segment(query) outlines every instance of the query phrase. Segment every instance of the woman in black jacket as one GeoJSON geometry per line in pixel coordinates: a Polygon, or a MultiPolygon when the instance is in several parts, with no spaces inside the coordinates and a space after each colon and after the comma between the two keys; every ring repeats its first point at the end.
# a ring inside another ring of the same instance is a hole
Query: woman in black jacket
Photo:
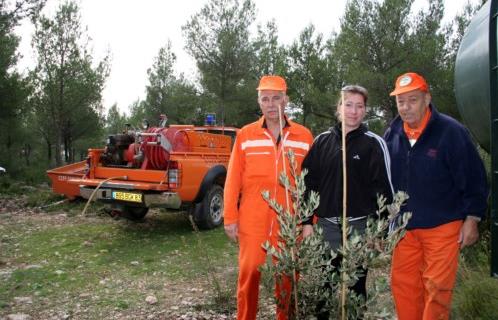
{"type": "MultiPolygon", "coordinates": [[[[325,132],[317,136],[302,165],[309,172],[305,178],[307,190],[313,190],[319,193],[320,197],[319,207],[315,213],[318,223],[322,227],[325,239],[332,249],[336,250],[342,243],[341,218],[342,214],[343,182],[342,147],[342,121],[344,121],[346,137],[347,200],[347,212],[348,224],[361,234],[365,230],[367,217],[375,214],[377,207],[377,196],[382,193],[387,199],[389,204],[392,200],[393,191],[390,179],[390,160],[386,144],[381,137],[369,131],[366,126],[362,123],[366,114],[366,105],[368,98],[368,93],[366,89],[357,85],[347,85],[341,91],[341,99],[338,104],[336,113],[339,123],[325,132]]],[[[366,297],[366,269],[363,275],[351,289],[359,295],[366,297]]],[[[313,231],[310,220],[303,225],[303,235],[308,237],[313,231]]],[[[341,259],[335,259],[334,264],[339,265],[341,259]]]]}

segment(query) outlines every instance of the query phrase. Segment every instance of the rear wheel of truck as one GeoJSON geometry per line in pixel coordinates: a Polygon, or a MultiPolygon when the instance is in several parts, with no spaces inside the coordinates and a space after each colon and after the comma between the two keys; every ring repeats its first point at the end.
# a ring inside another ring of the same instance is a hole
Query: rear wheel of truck
{"type": "Polygon", "coordinates": [[[223,188],[219,185],[213,184],[206,194],[201,202],[195,205],[194,212],[194,216],[196,224],[200,229],[211,229],[216,227],[222,224],[223,220],[223,188]]]}
{"type": "Polygon", "coordinates": [[[146,215],[149,209],[148,207],[134,207],[126,206],[125,209],[125,217],[133,221],[139,221],[143,219],[146,215]]]}
{"type": "Polygon", "coordinates": [[[132,221],[140,221],[144,218],[147,213],[149,209],[148,207],[136,207],[123,205],[119,204],[120,205],[113,205],[111,208],[112,211],[116,213],[116,215],[128,219],[132,221]]]}

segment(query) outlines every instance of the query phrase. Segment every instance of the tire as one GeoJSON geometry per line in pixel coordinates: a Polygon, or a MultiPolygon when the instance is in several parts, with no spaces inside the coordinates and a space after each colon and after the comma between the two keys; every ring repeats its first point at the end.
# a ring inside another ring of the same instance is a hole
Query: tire
{"type": "Polygon", "coordinates": [[[194,218],[197,225],[200,229],[206,229],[204,230],[212,229],[219,226],[223,223],[223,188],[219,185],[213,184],[208,191],[204,196],[201,202],[195,205],[194,210],[194,218]]]}
{"type": "Polygon", "coordinates": [[[125,214],[126,218],[131,220],[132,221],[138,221],[143,220],[143,219],[149,210],[149,208],[145,207],[125,207],[125,214]]]}
{"type": "Polygon", "coordinates": [[[149,209],[148,207],[141,207],[123,206],[122,212],[122,216],[132,221],[139,221],[143,220],[147,213],[149,209]]]}

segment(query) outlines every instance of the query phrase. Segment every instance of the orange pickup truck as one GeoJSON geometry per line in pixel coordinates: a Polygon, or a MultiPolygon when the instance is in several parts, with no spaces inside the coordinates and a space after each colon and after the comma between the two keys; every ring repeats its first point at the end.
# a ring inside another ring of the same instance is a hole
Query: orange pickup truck
{"type": "Polygon", "coordinates": [[[193,214],[194,220],[199,227],[205,229],[215,228],[223,222],[223,191],[227,167],[234,138],[238,129],[230,127],[179,125],[146,128],[142,131],[127,130],[122,134],[110,135],[105,148],[89,150],[87,160],[54,169],[47,172],[52,182],[53,191],[72,199],[78,197],[110,203],[113,214],[119,214],[132,220],[141,220],[152,206],[173,209],[186,209],[193,214]]]}

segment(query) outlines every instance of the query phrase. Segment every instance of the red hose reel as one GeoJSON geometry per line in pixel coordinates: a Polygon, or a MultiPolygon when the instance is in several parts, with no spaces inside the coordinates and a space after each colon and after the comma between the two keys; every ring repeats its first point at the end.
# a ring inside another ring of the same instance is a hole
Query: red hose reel
{"type": "Polygon", "coordinates": [[[188,138],[186,132],[180,128],[170,128],[154,127],[147,129],[146,133],[141,133],[142,141],[140,148],[146,158],[141,168],[147,169],[166,170],[171,151],[188,151],[188,138]]]}

